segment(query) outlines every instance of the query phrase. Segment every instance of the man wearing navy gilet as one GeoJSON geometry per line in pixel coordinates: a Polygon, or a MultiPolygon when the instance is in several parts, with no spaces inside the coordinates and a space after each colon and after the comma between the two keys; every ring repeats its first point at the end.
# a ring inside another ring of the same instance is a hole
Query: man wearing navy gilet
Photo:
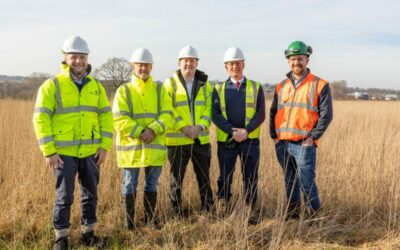
{"type": "Polygon", "coordinates": [[[257,190],[259,159],[260,153],[259,147],[260,127],[265,118],[265,104],[264,95],[260,83],[248,79],[244,76],[243,72],[245,64],[245,59],[242,51],[234,46],[225,51],[224,60],[225,67],[230,77],[224,82],[215,86],[212,97],[213,101],[212,112],[212,118],[217,127],[218,155],[220,174],[218,181],[218,212],[222,214],[226,213],[230,206],[232,180],[237,157],[239,156],[242,168],[242,173],[244,185],[244,196],[247,207],[250,211],[249,224],[258,224],[258,217],[255,212],[255,207],[257,199],[257,190]]]}

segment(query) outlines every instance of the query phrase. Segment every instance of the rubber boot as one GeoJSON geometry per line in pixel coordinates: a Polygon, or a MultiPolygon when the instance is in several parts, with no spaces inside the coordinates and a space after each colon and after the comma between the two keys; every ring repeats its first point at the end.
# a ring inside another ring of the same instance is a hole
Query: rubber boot
{"type": "Polygon", "coordinates": [[[145,217],[145,221],[148,225],[154,229],[158,230],[162,228],[161,227],[158,222],[154,219],[154,213],[157,200],[157,192],[144,192],[144,203],[145,217]]]}
{"type": "Polygon", "coordinates": [[[134,222],[135,210],[135,206],[136,194],[132,195],[125,195],[125,199],[124,197],[125,203],[125,226],[126,226],[128,230],[132,230],[136,229],[136,226],[134,222]]]}

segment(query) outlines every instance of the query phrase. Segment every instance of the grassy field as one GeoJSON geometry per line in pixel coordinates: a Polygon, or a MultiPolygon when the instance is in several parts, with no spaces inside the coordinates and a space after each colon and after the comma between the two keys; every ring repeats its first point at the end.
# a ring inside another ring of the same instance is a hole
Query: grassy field
{"type": "MultiPolygon", "coordinates": [[[[168,210],[167,194],[169,166],[165,166],[160,179],[158,213],[165,226],[158,232],[142,226],[134,232],[126,232],[123,227],[123,212],[120,191],[122,178],[121,172],[116,166],[115,151],[111,152],[101,170],[99,191],[98,222],[96,229],[99,235],[109,236],[112,240],[109,249],[152,249],[156,248],[171,249],[189,248],[204,249],[258,248],[285,249],[400,249],[400,102],[389,102],[335,101],[334,106],[334,120],[320,142],[317,157],[317,177],[323,209],[320,221],[311,227],[304,221],[285,222],[282,215],[284,210],[284,194],[283,175],[276,159],[273,144],[267,133],[268,120],[264,124],[261,142],[261,157],[259,187],[260,194],[259,203],[263,220],[258,226],[247,226],[247,216],[241,198],[242,183],[239,168],[235,172],[234,189],[236,205],[232,214],[226,219],[210,219],[199,213],[199,199],[194,173],[190,167],[184,182],[184,206],[192,208],[192,213],[187,219],[181,220],[172,219],[168,210]]],[[[0,100],[0,249],[49,249],[53,243],[52,214],[54,194],[54,183],[52,173],[45,165],[34,135],[32,123],[33,102],[8,100],[0,100]]],[[[77,187],[70,231],[72,247],[78,248],[79,226],[79,191],[77,187]]],[[[218,173],[216,147],[214,143],[211,175],[214,192],[218,173]]],[[[143,215],[142,190],[138,197],[136,221],[140,220],[143,215]]]]}

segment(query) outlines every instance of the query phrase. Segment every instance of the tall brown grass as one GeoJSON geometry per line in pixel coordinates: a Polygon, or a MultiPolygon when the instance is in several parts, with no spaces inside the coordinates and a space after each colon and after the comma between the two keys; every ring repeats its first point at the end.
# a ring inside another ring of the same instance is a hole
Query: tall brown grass
{"type": "MultiPolygon", "coordinates": [[[[157,232],[143,226],[133,232],[126,232],[123,227],[123,212],[120,191],[122,178],[121,171],[117,169],[114,149],[109,155],[106,162],[102,167],[99,190],[98,222],[96,229],[99,234],[109,236],[112,241],[109,248],[141,249],[160,248],[170,249],[185,248],[207,249],[227,248],[316,249],[327,248],[331,249],[356,248],[387,249],[400,248],[400,102],[371,102],[339,101],[334,103],[334,120],[319,144],[317,158],[317,181],[323,206],[321,217],[312,227],[304,220],[284,222],[284,199],[283,173],[277,162],[273,144],[268,135],[268,121],[264,122],[261,143],[261,154],[259,174],[259,206],[263,222],[255,226],[247,226],[247,214],[242,201],[242,185],[239,165],[236,170],[233,188],[235,205],[232,215],[224,219],[211,219],[199,213],[199,202],[197,184],[190,166],[184,184],[184,206],[192,209],[189,218],[179,220],[171,218],[168,208],[168,188],[169,166],[164,167],[159,186],[158,216],[164,221],[164,228],[157,232]]],[[[37,249],[50,248],[54,238],[52,227],[52,213],[54,194],[54,183],[52,172],[45,165],[34,135],[32,123],[33,101],[0,100],[0,249],[37,249]]],[[[79,236],[79,190],[77,185],[73,209],[70,233],[73,247],[79,247],[77,240],[79,236]]],[[[215,192],[218,173],[216,146],[214,142],[211,171],[212,187],[215,192]]],[[[136,220],[139,221],[143,214],[142,195],[140,191],[136,220]]]]}

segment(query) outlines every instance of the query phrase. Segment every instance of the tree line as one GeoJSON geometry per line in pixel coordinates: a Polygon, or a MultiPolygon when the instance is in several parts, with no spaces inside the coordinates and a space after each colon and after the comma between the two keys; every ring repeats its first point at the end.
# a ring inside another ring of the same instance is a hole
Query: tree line
{"type": "MultiPolygon", "coordinates": [[[[35,72],[27,77],[10,77],[4,76],[0,77],[0,98],[7,98],[29,100],[34,100],[38,89],[45,80],[51,77],[51,75],[46,73],[35,72]]],[[[122,84],[129,81],[132,73],[129,61],[124,58],[118,58],[114,57],[109,59],[99,67],[93,70],[92,75],[102,83],[106,89],[109,96],[113,96],[117,88],[122,84]]],[[[345,80],[331,82],[330,85],[334,99],[354,99],[354,97],[349,94],[356,92],[364,92],[371,96],[377,96],[387,94],[395,94],[400,95],[400,90],[395,90],[374,88],[364,89],[358,87],[354,88],[348,87],[345,80]]],[[[273,95],[274,88],[274,84],[263,83],[263,87],[266,94],[267,98],[273,95]]],[[[218,82],[217,80],[212,80],[210,84],[214,84],[218,82]]]]}

